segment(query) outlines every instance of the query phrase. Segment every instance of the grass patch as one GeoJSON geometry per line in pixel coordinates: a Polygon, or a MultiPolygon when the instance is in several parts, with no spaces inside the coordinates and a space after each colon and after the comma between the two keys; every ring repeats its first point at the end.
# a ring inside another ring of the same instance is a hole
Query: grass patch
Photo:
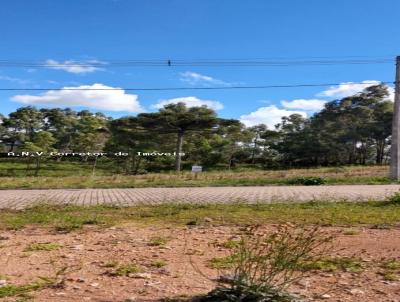
{"type": "Polygon", "coordinates": [[[388,261],[387,261],[382,264],[381,267],[388,270],[399,270],[400,272],[400,261],[398,260],[393,259],[388,261]]]}
{"type": "Polygon", "coordinates": [[[33,243],[24,250],[27,251],[49,251],[56,250],[62,247],[63,246],[57,243],[33,243]]]}
{"type": "Polygon", "coordinates": [[[238,240],[228,240],[224,242],[221,244],[221,248],[222,247],[229,249],[237,248],[240,244],[240,241],[238,240]]]}
{"type": "Polygon", "coordinates": [[[157,236],[150,238],[150,239],[148,243],[149,246],[164,246],[168,243],[169,239],[170,238],[165,237],[157,236]]]}
{"type": "MultiPolygon", "coordinates": [[[[68,232],[79,229],[88,224],[102,224],[106,223],[104,219],[100,222],[96,216],[99,209],[95,207],[91,208],[86,208],[72,205],[60,206],[53,206],[45,204],[39,204],[27,209],[19,211],[9,210],[4,210],[0,211],[0,227],[17,230],[26,226],[27,225],[35,225],[47,227],[51,227],[60,232],[68,232]]],[[[107,207],[102,205],[101,210],[105,212],[107,207]]]]}
{"type": "MultiPolygon", "coordinates": [[[[97,226],[104,227],[132,222],[158,224],[185,225],[192,221],[203,221],[207,217],[212,219],[214,225],[233,225],[244,224],[281,223],[288,222],[304,224],[351,226],[364,225],[397,225],[400,221],[400,206],[384,202],[372,201],[359,203],[339,202],[335,203],[325,202],[262,204],[181,204],[144,205],[129,207],[121,207],[105,205],[89,206],[77,206],[73,205],[59,206],[40,205],[20,211],[12,210],[0,210],[0,229],[19,229],[29,225],[51,228],[60,231],[69,231],[79,229],[95,221],[97,226]]],[[[158,237],[150,239],[149,245],[160,246],[166,244],[168,238],[158,237]]]]}
{"type": "Polygon", "coordinates": [[[129,276],[129,274],[133,274],[141,272],[141,270],[136,264],[130,263],[120,263],[116,261],[108,263],[104,266],[112,269],[108,271],[107,270],[107,274],[113,276],[129,276]]]}
{"type": "Polygon", "coordinates": [[[40,281],[33,283],[29,284],[17,285],[7,285],[0,287],[0,298],[19,296],[25,295],[29,293],[30,292],[39,290],[49,286],[53,284],[48,281],[40,281]]]}
{"type": "Polygon", "coordinates": [[[339,270],[355,273],[361,272],[364,269],[360,260],[354,258],[346,257],[330,257],[322,259],[317,261],[300,264],[300,270],[319,270],[327,272],[331,272],[339,270]]]}
{"type": "Polygon", "coordinates": [[[389,272],[384,272],[383,274],[382,272],[383,279],[386,281],[399,281],[399,279],[400,279],[398,274],[397,273],[389,272]]]}
{"type": "Polygon", "coordinates": [[[228,269],[233,267],[237,261],[237,257],[234,256],[236,255],[228,255],[230,256],[220,257],[215,257],[209,260],[207,264],[208,267],[215,269],[228,269]]]}
{"type": "Polygon", "coordinates": [[[390,281],[399,281],[400,279],[400,261],[395,259],[392,259],[381,263],[380,268],[384,270],[379,273],[383,276],[383,280],[390,281]]]}

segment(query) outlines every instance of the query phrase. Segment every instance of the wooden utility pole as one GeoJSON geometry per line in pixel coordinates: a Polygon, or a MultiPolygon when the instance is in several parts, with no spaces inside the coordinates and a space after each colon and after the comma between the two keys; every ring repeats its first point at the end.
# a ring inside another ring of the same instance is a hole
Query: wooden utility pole
{"type": "Polygon", "coordinates": [[[396,72],[395,89],[394,112],[392,126],[392,134],[391,149],[390,170],[390,177],[394,180],[400,180],[400,128],[400,84],[400,56],[397,56],[396,61],[396,72]]]}

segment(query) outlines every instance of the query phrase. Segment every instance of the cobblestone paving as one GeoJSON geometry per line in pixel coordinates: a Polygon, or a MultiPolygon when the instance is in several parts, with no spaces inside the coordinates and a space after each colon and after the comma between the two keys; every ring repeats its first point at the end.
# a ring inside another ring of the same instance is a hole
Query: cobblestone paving
{"type": "Polygon", "coordinates": [[[339,185],[335,186],[281,186],[247,187],[207,187],[185,188],[143,188],[121,189],[65,189],[43,190],[0,190],[0,208],[11,208],[20,209],[42,202],[58,204],[70,204],[85,205],[108,204],[124,205],[151,204],[174,202],[201,203],[230,203],[239,202],[256,203],[261,202],[265,203],[280,202],[303,202],[317,200],[337,201],[341,200],[356,201],[364,201],[372,199],[382,199],[400,190],[400,185],[339,185]]]}

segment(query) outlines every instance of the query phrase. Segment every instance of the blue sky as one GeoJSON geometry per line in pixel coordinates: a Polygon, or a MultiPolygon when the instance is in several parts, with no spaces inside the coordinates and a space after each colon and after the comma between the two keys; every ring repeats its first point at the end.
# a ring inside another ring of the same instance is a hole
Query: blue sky
{"type": "MultiPolygon", "coordinates": [[[[369,58],[391,58],[400,53],[400,2],[396,0],[338,0],[332,1],[310,0],[305,1],[291,0],[270,1],[264,0],[241,1],[237,0],[147,0],[58,0],[4,0],[0,12],[0,60],[39,62],[46,64],[38,68],[0,66],[0,88],[122,87],[195,87],[314,83],[341,83],[371,81],[392,81],[394,76],[394,64],[303,66],[273,67],[269,66],[235,67],[207,66],[118,67],[106,63],[118,60],[175,60],[283,58],[294,60],[322,57],[330,59],[344,59],[355,56],[369,58]],[[94,62],[105,62],[98,69],[87,67],[94,62]],[[72,68],[82,62],[87,65],[81,68],[72,68]]],[[[189,105],[206,104],[218,110],[219,116],[239,118],[248,125],[263,122],[272,126],[282,115],[298,112],[309,115],[318,110],[325,101],[359,91],[361,85],[345,84],[337,87],[291,88],[247,90],[171,91],[84,91],[80,92],[62,91],[6,91],[0,92],[0,113],[7,114],[21,106],[32,104],[38,107],[71,107],[78,109],[86,107],[94,111],[102,111],[114,117],[154,110],[167,102],[186,101],[189,105]]]]}

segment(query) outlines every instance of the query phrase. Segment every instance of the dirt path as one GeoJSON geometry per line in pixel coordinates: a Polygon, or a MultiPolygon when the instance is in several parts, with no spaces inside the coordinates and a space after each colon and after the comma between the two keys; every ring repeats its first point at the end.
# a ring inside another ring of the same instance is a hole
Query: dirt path
{"type": "MultiPolygon", "coordinates": [[[[36,302],[73,302],[77,301],[116,302],[134,301],[139,302],[154,302],[178,296],[204,294],[216,286],[212,280],[227,272],[211,268],[208,263],[212,258],[227,256],[231,252],[223,243],[236,238],[244,231],[239,227],[218,226],[212,227],[183,227],[165,228],[154,226],[125,225],[106,229],[101,229],[91,226],[77,232],[62,234],[44,229],[30,228],[13,231],[0,231],[2,248],[0,256],[0,275],[8,285],[22,285],[37,281],[39,277],[54,278],[57,272],[63,271],[59,276],[60,285],[30,293],[36,302]],[[114,273],[118,267],[131,264],[140,269],[140,273],[114,273]],[[32,246],[40,243],[57,244],[53,250],[32,250],[32,246]],[[154,244],[154,238],[164,238],[166,243],[154,244]]],[[[400,258],[400,229],[381,230],[364,227],[352,228],[351,234],[348,229],[334,228],[323,228],[324,232],[337,236],[329,255],[337,259],[353,259],[353,264],[307,272],[303,279],[291,286],[290,291],[306,297],[306,301],[347,302],[399,302],[400,283],[398,279],[400,271],[397,267],[392,271],[384,268],[384,264],[390,261],[398,265],[400,258]]],[[[272,230],[273,226],[265,225],[263,229],[272,230]]],[[[9,298],[5,301],[23,301],[9,298]]]]}
{"type": "Polygon", "coordinates": [[[338,185],[334,186],[277,186],[243,187],[207,187],[185,188],[143,188],[121,189],[67,189],[45,190],[0,190],[0,208],[23,208],[38,202],[65,203],[84,205],[92,205],[105,203],[122,205],[149,204],[154,204],[166,202],[187,202],[191,203],[198,202],[228,203],[237,202],[248,202],[252,203],[261,202],[293,201],[300,202],[315,200],[337,200],[363,201],[373,199],[382,199],[400,190],[400,185],[338,185]]]}

